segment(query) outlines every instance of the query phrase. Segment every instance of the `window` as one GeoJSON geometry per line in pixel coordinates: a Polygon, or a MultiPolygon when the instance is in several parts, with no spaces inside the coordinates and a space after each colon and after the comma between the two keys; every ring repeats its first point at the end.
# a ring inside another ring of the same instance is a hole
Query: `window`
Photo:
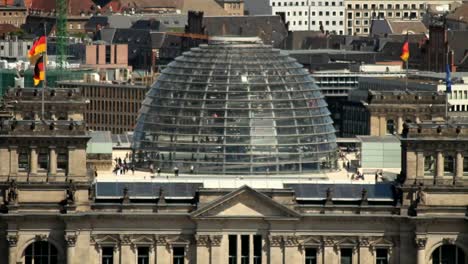
{"type": "Polygon", "coordinates": [[[426,155],[424,158],[424,175],[427,176],[434,176],[435,168],[435,160],[433,156],[431,155],[426,155]]]}
{"type": "Polygon", "coordinates": [[[376,251],[376,264],[388,264],[388,250],[383,248],[377,248],[376,251]]]}
{"type": "Polygon", "coordinates": [[[173,250],[173,264],[184,264],[185,250],[185,248],[183,247],[174,247],[173,250]]]}
{"type": "Polygon", "coordinates": [[[25,264],[58,264],[58,258],[57,249],[53,245],[48,242],[44,241],[38,241],[28,246],[25,251],[25,264]]]}
{"type": "Polygon", "coordinates": [[[39,149],[38,158],[38,169],[47,171],[49,167],[49,149],[44,148],[40,148],[42,149],[39,149]]]}
{"type": "Polygon", "coordinates": [[[250,248],[249,241],[249,235],[241,235],[241,264],[249,264],[249,246],[250,248]]]}
{"type": "Polygon", "coordinates": [[[364,4],[363,7],[364,9],[368,9],[368,4],[364,4]]]}
{"type": "Polygon", "coordinates": [[[102,250],[102,264],[113,264],[114,261],[113,260],[114,247],[103,247],[102,250]]]}
{"type": "Polygon", "coordinates": [[[351,248],[342,248],[340,251],[340,264],[352,264],[352,253],[353,253],[351,248]]]}
{"type": "Polygon", "coordinates": [[[58,171],[62,171],[66,173],[67,171],[68,157],[68,153],[67,149],[61,148],[59,149],[57,149],[57,169],[58,171]]]}
{"type": "MultiPolygon", "coordinates": [[[[25,172],[29,171],[29,153],[28,149],[24,148],[20,148],[18,151],[18,167],[20,171],[25,171],[25,172]]],[[[465,160],[467,160],[466,158],[465,160]]]]}
{"type": "Polygon", "coordinates": [[[227,257],[229,258],[228,261],[229,264],[236,264],[237,262],[237,236],[235,235],[229,235],[228,238],[229,247],[228,252],[229,256],[227,257]]]}
{"type": "Polygon", "coordinates": [[[468,158],[466,155],[463,159],[463,174],[464,176],[468,176],[468,158]]]}
{"type": "Polygon", "coordinates": [[[442,264],[446,263],[455,264],[466,264],[465,261],[465,254],[462,249],[461,249],[454,245],[443,245],[438,248],[432,253],[432,264],[442,264]]]}
{"type": "Polygon", "coordinates": [[[262,257],[261,259],[262,253],[262,236],[260,235],[254,235],[253,240],[254,245],[253,246],[254,253],[253,260],[253,264],[261,264],[262,262],[262,257]]]}
{"type": "Polygon", "coordinates": [[[137,264],[149,264],[149,247],[138,247],[137,250],[137,264]]]}
{"type": "Polygon", "coordinates": [[[314,248],[306,248],[305,251],[305,264],[317,264],[317,250],[314,248]]]}
{"type": "Polygon", "coordinates": [[[450,176],[455,174],[455,170],[454,157],[450,155],[446,155],[444,159],[444,175],[450,175],[450,176]]]}

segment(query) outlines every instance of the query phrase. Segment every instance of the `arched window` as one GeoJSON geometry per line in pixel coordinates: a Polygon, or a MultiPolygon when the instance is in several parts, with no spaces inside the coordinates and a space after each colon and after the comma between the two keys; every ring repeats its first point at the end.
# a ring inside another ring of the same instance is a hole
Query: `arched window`
{"type": "Polygon", "coordinates": [[[432,253],[432,264],[468,264],[466,261],[465,255],[462,249],[454,245],[443,245],[439,247],[432,253]]]}
{"type": "Polygon", "coordinates": [[[25,264],[58,264],[58,255],[57,250],[54,245],[53,245],[48,242],[44,241],[37,241],[27,247],[25,251],[25,264]]]}

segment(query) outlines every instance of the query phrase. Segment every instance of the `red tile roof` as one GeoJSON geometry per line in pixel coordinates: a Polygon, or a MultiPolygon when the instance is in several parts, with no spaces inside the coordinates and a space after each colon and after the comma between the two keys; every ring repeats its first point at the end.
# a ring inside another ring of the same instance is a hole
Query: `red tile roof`
{"type": "MultiPolygon", "coordinates": [[[[94,2],[91,0],[69,0],[68,3],[68,14],[71,15],[79,15],[82,11],[86,12],[91,11],[93,6],[95,6],[94,2]]],[[[34,9],[43,10],[41,11],[49,12],[56,9],[56,1],[46,0],[33,0],[31,3],[31,8],[34,9]]]]}

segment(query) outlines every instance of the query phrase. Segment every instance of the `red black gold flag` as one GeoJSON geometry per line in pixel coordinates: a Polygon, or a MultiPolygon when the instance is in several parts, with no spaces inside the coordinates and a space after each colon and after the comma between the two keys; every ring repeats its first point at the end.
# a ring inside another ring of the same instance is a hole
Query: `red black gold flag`
{"type": "Polygon", "coordinates": [[[44,56],[40,56],[37,60],[34,69],[34,74],[33,78],[34,82],[34,86],[35,86],[39,85],[40,81],[44,81],[45,77],[44,68],[44,56]]]}
{"type": "Polygon", "coordinates": [[[405,62],[407,62],[410,56],[409,45],[408,35],[407,35],[404,43],[402,47],[402,52],[400,58],[405,62]]]}
{"type": "Polygon", "coordinates": [[[35,64],[37,60],[42,54],[46,52],[47,48],[47,41],[45,36],[41,36],[38,40],[36,40],[31,48],[28,53],[28,56],[30,60],[31,64],[35,64]]]}

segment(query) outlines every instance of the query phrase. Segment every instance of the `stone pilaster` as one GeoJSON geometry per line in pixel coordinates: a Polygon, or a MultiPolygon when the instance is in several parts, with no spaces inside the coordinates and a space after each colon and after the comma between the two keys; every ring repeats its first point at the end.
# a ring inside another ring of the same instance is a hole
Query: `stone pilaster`
{"type": "Polygon", "coordinates": [[[67,253],[67,264],[72,264],[76,263],[75,259],[74,258],[74,254],[77,237],[76,234],[72,233],[65,235],[65,240],[67,248],[66,247],[67,253]]]}
{"type": "Polygon", "coordinates": [[[130,235],[121,235],[120,237],[121,263],[124,264],[133,264],[135,259],[135,257],[131,249],[131,239],[130,235]]]}
{"type": "Polygon", "coordinates": [[[417,264],[426,264],[425,261],[425,249],[427,242],[427,238],[425,237],[417,237],[415,240],[417,251],[417,264]]]}
{"type": "Polygon", "coordinates": [[[168,244],[167,237],[163,235],[158,235],[155,237],[156,245],[156,264],[170,264],[171,262],[171,257],[170,253],[168,249],[168,244]]]}
{"type": "Polygon", "coordinates": [[[284,250],[284,257],[286,261],[287,259],[287,263],[300,263],[303,261],[299,249],[299,242],[298,237],[294,236],[285,236],[284,238],[283,236],[284,250]]]}
{"type": "Polygon", "coordinates": [[[371,254],[370,245],[370,241],[368,237],[360,237],[358,243],[359,241],[359,263],[372,263],[373,261],[372,252],[371,254]]]}
{"type": "Polygon", "coordinates": [[[17,250],[18,235],[16,234],[8,234],[7,237],[8,244],[9,248],[8,263],[11,264],[16,264],[16,260],[17,254],[16,256],[17,250]]]}
{"type": "Polygon", "coordinates": [[[197,263],[204,264],[209,264],[210,262],[211,256],[210,251],[210,236],[208,235],[195,235],[196,246],[196,250],[197,258],[196,256],[197,262],[197,263]]]}
{"type": "Polygon", "coordinates": [[[18,150],[16,146],[9,146],[10,158],[10,162],[9,166],[10,172],[9,170],[10,177],[13,176],[13,177],[17,175],[18,173],[19,162],[18,159],[19,159],[18,154],[18,150]]]}
{"type": "Polygon", "coordinates": [[[402,116],[398,116],[397,121],[397,133],[400,134],[402,133],[403,129],[403,120],[402,116]]]}
{"type": "Polygon", "coordinates": [[[420,150],[419,150],[417,151],[416,152],[416,177],[418,180],[419,181],[423,181],[424,179],[424,152],[420,150]]]}
{"type": "Polygon", "coordinates": [[[269,236],[270,252],[270,264],[283,264],[283,256],[282,251],[283,241],[282,236],[269,236]]]}

